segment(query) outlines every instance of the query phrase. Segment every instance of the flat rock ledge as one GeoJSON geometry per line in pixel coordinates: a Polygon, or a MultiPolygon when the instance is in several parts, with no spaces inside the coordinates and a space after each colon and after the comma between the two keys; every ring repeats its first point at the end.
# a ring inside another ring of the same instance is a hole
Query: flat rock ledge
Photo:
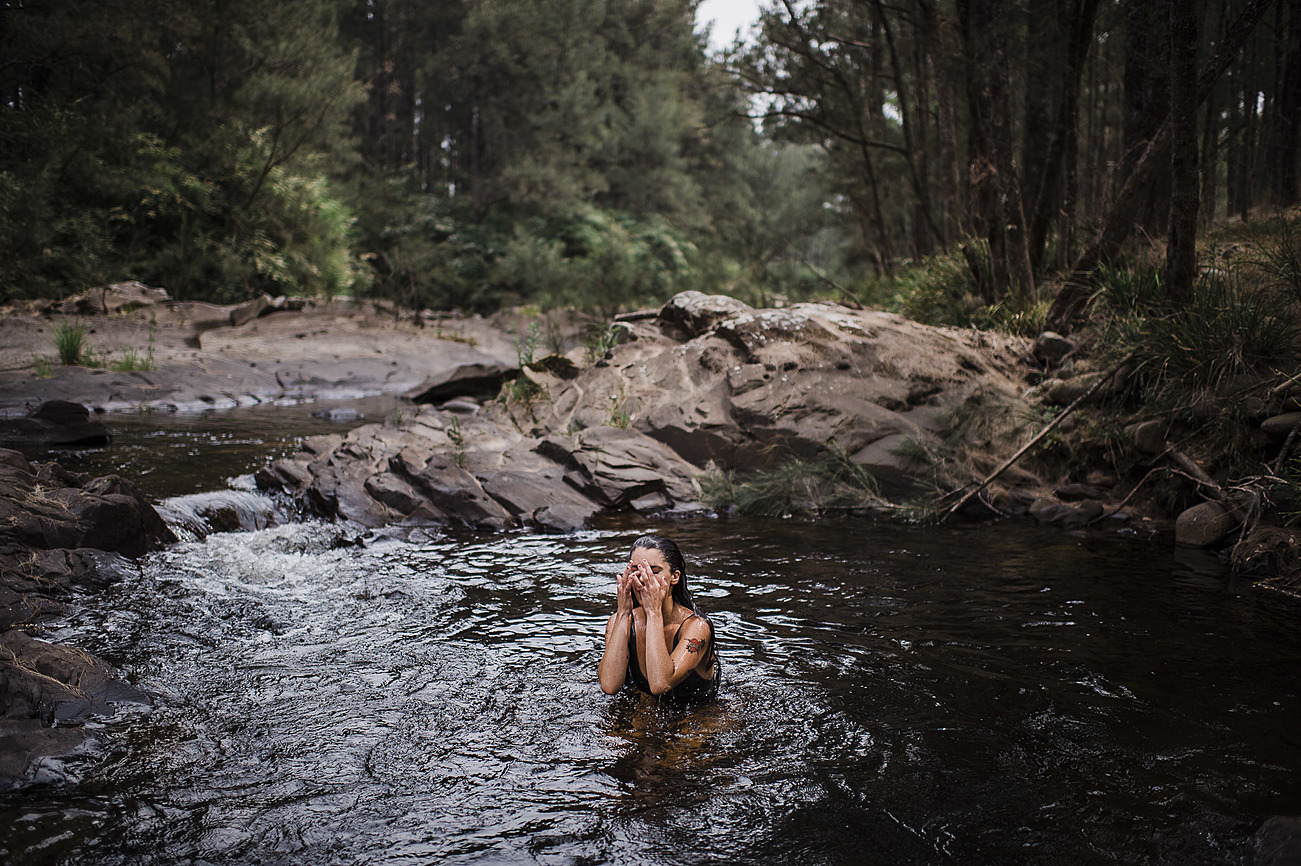
{"type": "Polygon", "coordinates": [[[65,471],[55,463],[31,464],[18,452],[0,448],[0,787],[22,783],[42,757],[67,753],[84,742],[82,723],[91,716],[111,714],[116,704],[148,704],[148,697],[118,679],[108,666],[76,648],[53,645],[36,637],[44,620],[66,613],[66,601],[76,588],[103,588],[135,570],[134,558],[176,540],[172,531],[130,482],[115,476],[89,478],[65,471]]]}
{"type": "MultiPolygon", "coordinates": [[[[545,358],[504,374],[506,383],[495,400],[443,381],[412,392],[420,401],[401,422],[363,426],[345,434],[309,438],[299,453],[264,467],[255,477],[263,490],[288,492],[310,513],[370,525],[437,523],[492,529],[523,525],[558,531],[576,530],[602,511],[662,513],[703,509],[700,476],[710,467],[745,472],[769,467],[788,458],[813,458],[835,448],[872,475],[886,497],[908,497],[929,468],[913,455],[939,446],[965,405],[985,405],[991,430],[1030,415],[1023,400],[1020,365],[1031,345],[1025,340],[967,330],[927,327],[889,313],[849,310],[832,304],[800,304],[780,309],[754,309],[732,298],[689,292],[673,297],[662,309],[620,317],[613,326],[621,342],[593,364],[576,355],[545,358]]],[[[1033,487],[1040,480],[1024,472],[1012,476],[1011,486],[1033,487]]],[[[483,386],[469,376],[465,389],[483,386]]]]}

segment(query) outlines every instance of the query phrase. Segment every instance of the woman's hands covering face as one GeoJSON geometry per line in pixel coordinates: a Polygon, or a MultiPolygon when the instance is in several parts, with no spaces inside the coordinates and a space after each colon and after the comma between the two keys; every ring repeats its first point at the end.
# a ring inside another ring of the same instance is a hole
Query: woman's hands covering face
{"type": "Polygon", "coordinates": [[[664,575],[654,573],[647,563],[642,562],[634,565],[630,563],[632,585],[641,603],[649,609],[659,609],[671,590],[670,585],[664,575]]]}

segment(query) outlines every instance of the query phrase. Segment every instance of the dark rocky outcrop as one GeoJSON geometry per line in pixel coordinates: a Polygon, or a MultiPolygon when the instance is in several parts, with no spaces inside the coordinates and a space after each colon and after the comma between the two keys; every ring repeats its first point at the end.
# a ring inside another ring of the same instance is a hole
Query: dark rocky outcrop
{"type": "Polygon", "coordinates": [[[25,417],[0,419],[0,446],[8,448],[33,447],[97,447],[109,445],[111,438],[103,421],[91,420],[89,410],[81,404],[63,400],[51,400],[41,404],[25,417]]]}
{"type": "Polygon", "coordinates": [[[29,762],[45,755],[62,753],[82,742],[81,731],[65,726],[81,722],[89,715],[107,713],[113,703],[145,701],[137,691],[117,681],[108,667],[79,650],[51,645],[28,634],[42,619],[63,613],[65,600],[76,587],[100,588],[128,574],[134,566],[130,559],[176,540],[155,509],[128,482],[116,476],[89,479],[64,470],[54,463],[31,465],[17,452],[0,449],[0,782],[21,778],[29,762]]]}

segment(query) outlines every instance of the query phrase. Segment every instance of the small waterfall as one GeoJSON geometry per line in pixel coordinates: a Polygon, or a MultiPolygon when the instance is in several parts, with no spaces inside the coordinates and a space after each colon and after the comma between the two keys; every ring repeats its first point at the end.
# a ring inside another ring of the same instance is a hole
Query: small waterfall
{"type": "Polygon", "coordinates": [[[286,518],[274,501],[258,492],[228,489],[171,497],[156,506],[157,511],[179,537],[190,540],[202,540],[212,533],[249,531],[263,529],[280,524],[286,518]]]}

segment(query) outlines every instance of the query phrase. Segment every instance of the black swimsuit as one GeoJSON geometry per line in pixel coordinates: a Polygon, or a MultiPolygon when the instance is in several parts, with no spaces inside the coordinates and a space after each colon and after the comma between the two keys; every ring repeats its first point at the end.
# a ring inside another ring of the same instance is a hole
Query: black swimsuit
{"type": "MultiPolygon", "coordinates": [[[[716,693],[720,677],[719,664],[713,645],[714,639],[712,624],[710,624],[710,646],[709,651],[714,670],[713,679],[706,679],[695,668],[681,682],[666,693],[665,697],[696,699],[711,697],[716,693]]],[[[628,677],[637,689],[647,693],[652,693],[647,679],[642,672],[637,657],[636,645],[635,616],[630,622],[628,677]]],[[[687,620],[683,620],[675,633],[670,652],[677,646],[681,630],[687,620]]]]}

